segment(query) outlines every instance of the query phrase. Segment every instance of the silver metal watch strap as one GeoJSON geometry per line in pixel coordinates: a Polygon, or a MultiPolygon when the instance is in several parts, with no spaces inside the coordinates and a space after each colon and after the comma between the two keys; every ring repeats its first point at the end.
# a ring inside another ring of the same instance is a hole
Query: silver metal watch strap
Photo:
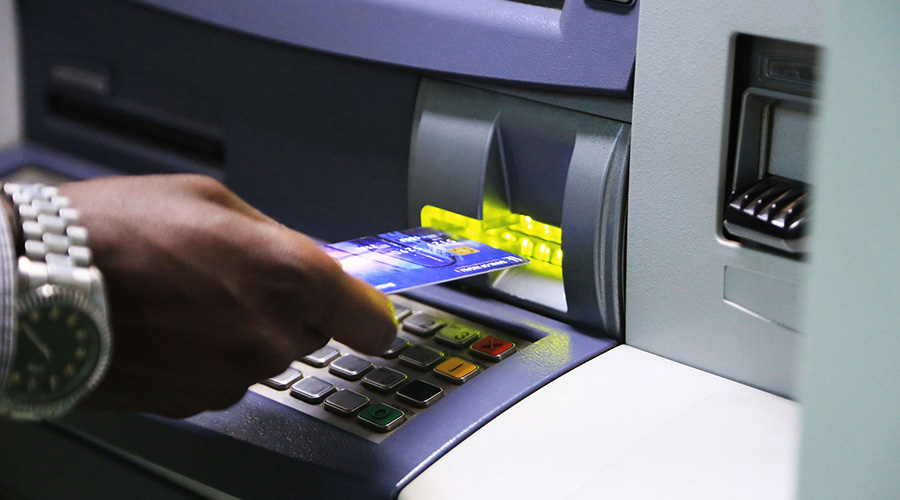
{"type": "Polygon", "coordinates": [[[23,239],[22,246],[16,249],[21,254],[16,262],[17,272],[13,274],[17,282],[17,293],[11,294],[15,304],[14,311],[22,307],[24,311],[47,301],[58,301],[71,304],[89,316],[95,322],[99,335],[97,360],[88,376],[81,381],[81,385],[52,400],[34,401],[6,397],[11,392],[0,392],[0,416],[25,419],[53,418],[62,415],[99,384],[109,365],[112,339],[109,328],[107,306],[102,275],[93,264],[93,256],[87,245],[87,230],[79,225],[80,213],[69,206],[69,200],[54,187],[8,183],[2,186],[3,192],[11,201],[20,221],[23,239]]]}
{"type": "Polygon", "coordinates": [[[5,194],[10,197],[22,222],[25,255],[18,258],[19,291],[35,288],[43,284],[57,284],[79,288],[89,293],[93,281],[91,268],[93,256],[87,245],[87,230],[79,225],[80,213],[75,209],[70,207],[68,198],[60,195],[57,188],[43,185],[24,185],[9,183],[3,186],[5,194]]]}
{"type": "Polygon", "coordinates": [[[15,318],[14,307],[16,296],[16,253],[13,230],[9,225],[9,221],[5,214],[0,213],[0,393],[6,385],[6,381],[12,365],[12,357],[15,350],[15,340],[14,324],[15,318]]]}

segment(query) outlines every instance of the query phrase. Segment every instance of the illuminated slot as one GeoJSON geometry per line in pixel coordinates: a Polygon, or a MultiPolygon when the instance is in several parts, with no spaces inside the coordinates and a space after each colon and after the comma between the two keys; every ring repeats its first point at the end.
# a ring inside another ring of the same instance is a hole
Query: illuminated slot
{"type": "Polygon", "coordinates": [[[526,237],[527,238],[521,238],[517,246],[519,255],[530,258],[533,256],[534,248],[535,246],[533,241],[526,237]]]}
{"type": "Polygon", "coordinates": [[[561,279],[563,253],[561,248],[562,232],[559,227],[537,221],[526,215],[510,213],[501,207],[484,205],[484,213],[492,217],[483,220],[475,219],[432,206],[425,206],[421,212],[422,225],[433,227],[496,247],[531,259],[532,263],[527,266],[530,270],[561,279]]]}
{"type": "Polygon", "coordinates": [[[553,254],[551,257],[550,263],[556,266],[560,266],[561,268],[563,252],[561,248],[558,248],[553,254]]]}
{"type": "Polygon", "coordinates": [[[549,262],[550,260],[552,251],[550,246],[545,243],[537,243],[532,255],[533,259],[543,262],[549,262]]]}

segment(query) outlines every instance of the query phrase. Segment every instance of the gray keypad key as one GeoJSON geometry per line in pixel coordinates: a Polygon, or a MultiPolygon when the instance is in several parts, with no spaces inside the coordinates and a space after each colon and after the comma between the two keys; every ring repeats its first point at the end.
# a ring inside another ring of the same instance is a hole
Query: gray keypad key
{"type": "Polygon", "coordinates": [[[401,351],[405,350],[410,344],[407,340],[400,337],[396,337],[389,348],[385,352],[381,354],[381,357],[388,359],[391,359],[397,357],[401,351]]]}
{"type": "Polygon", "coordinates": [[[362,381],[363,385],[375,390],[382,392],[389,392],[395,389],[407,379],[407,376],[401,372],[385,367],[379,367],[365,375],[362,381]]]}
{"type": "Polygon", "coordinates": [[[395,316],[398,322],[402,321],[412,313],[412,309],[406,306],[399,304],[393,303],[394,310],[395,316]]]}
{"type": "Polygon", "coordinates": [[[441,328],[446,325],[446,322],[435,316],[428,313],[420,312],[413,315],[404,320],[402,325],[404,330],[420,336],[428,336],[432,335],[441,328]]]}
{"type": "Polygon", "coordinates": [[[325,409],[333,413],[343,416],[351,416],[358,411],[367,405],[370,400],[368,397],[353,391],[347,390],[341,390],[325,398],[325,409]]]}
{"type": "Polygon", "coordinates": [[[340,356],[340,352],[335,348],[327,345],[302,358],[301,357],[300,361],[314,367],[324,367],[340,356]]]}
{"type": "Polygon", "coordinates": [[[303,376],[299,370],[293,368],[289,368],[282,373],[276,376],[263,381],[262,383],[275,389],[282,390],[286,389],[303,376]]]}
{"type": "Polygon", "coordinates": [[[414,380],[397,391],[397,397],[408,404],[421,408],[426,408],[445,395],[442,388],[420,380],[414,380]]]}
{"type": "Polygon", "coordinates": [[[361,357],[350,354],[346,354],[331,363],[329,367],[329,372],[342,378],[353,381],[358,380],[366,373],[371,370],[374,366],[371,362],[361,357]]]}
{"type": "Polygon", "coordinates": [[[437,364],[444,356],[442,352],[422,345],[414,345],[400,355],[400,362],[408,366],[421,370],[426,370],[437,364]]]}
{"type": "Polygon", "coordinates": [[[291,386],[291,395],[312,404],[317,404],[321,402],[330,394],[335,391],[334,385],[316,377],[309,377],[300,380],[291,386]]]}

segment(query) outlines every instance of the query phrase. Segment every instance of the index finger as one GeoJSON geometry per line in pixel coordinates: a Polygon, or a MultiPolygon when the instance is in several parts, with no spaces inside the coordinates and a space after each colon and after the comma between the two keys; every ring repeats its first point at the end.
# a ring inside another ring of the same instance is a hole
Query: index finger
{"type": "Polygon", "coordinates": [[[333,334],[334,339],[354,349],[367,354],[379,355],[387,350],[396,336],[397,330],[397,323],[394,313],[393,305],[384,294],[368,284],[341,271],[336,284],[338,295],[343,302],[335,308],[341,312],[327,317],[327,327],[333,334]]]}

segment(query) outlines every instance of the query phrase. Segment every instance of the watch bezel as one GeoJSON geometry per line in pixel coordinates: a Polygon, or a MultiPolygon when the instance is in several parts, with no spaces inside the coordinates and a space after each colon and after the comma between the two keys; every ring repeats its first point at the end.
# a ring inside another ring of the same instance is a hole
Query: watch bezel
{"type": "MultiPolygon", "coordinates": [[[[52,418],[64,414],[99,384],[108,368],[112,345],[111,334],[105,310],[91,299],[89,295],[79,289],[53,284],[44,284],[21,295],[17,300],[15,306],[16,323],[21,314],[37,307],[57,304],[75,307],[82,311],[94,321],[99,333],[99,342],[97,360],[90,373],[81,385],[63,395],[59,399],[39,402],[30,402],[5,394],[0,399],[0,414],[7,414],[17,418],[40,419],[52,418]]],[[[18,333],[18,323],[15,329],[18,333]]]]}

